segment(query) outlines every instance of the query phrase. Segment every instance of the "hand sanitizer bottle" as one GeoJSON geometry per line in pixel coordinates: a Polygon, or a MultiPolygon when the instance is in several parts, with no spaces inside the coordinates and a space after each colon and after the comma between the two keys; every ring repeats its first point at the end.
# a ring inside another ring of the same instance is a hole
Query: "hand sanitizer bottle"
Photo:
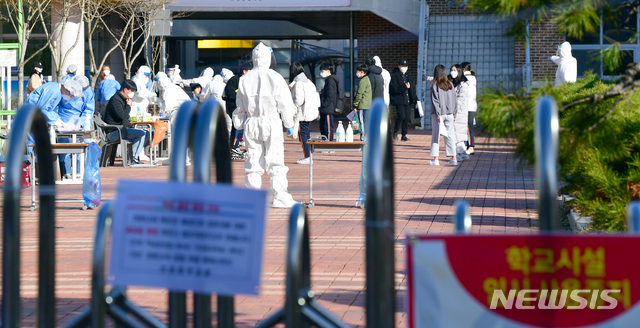
{"type": "Polygon", "coordinates": [[[345,142],[345,131],[341,121],[340,123],[339,121],[339,125],[337,129],[336,130],[337,141],[340,142],[345,142]]]}
{"type": "Polygon", "coordinates": [[[55,128],[52,124],[49,129],[50,143],[52,144],[56,144],[57,140],[55,130],[55,128]]]}
{"type": "Polygon", "coordinates": [[[354,139],[353,130],[351,122],[350,121],[346,130],[346,142],[354,142],[354,139]]]}

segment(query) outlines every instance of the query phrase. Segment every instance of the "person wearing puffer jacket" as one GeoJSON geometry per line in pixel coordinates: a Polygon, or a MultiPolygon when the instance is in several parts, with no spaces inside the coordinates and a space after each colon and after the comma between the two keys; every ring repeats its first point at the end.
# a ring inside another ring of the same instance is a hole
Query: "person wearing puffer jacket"
{"type": "Polygon", "coordinates": [[[384,87],[384,93],[383,98],[384,96],[385,105],[388,107],[390,103],[390,94],[389,87],[391,79],[391,76],[388,70],[384,69],[382,66],[380,58],[378,56],[374,56],[373,59],[375,63],[375,65],[381,68],[382,70],[381,75],[383,79],[384,87]]]}
{"type": "Polygon", "coordinates": [[[299,123],[298,128],[298,136],[302,144],[305,157],[297,161],[297,164],[310,164],[310,146],[306,143],[310,137],[310,126],[312,121],[316,120],[319,116],[320,98],[317,92],[316,86],[309,80],[304,70],[303,65],[298,62],[294,62],[290,67],[289,87],[291,91],[294,104],[296,107],[296,113],[294,119],[294,127],[288,136],[295,135],[296,123],[299,123]]]}
{"type": "MultiPolygon", "coordinates": [[[[457,87],[455,87],[456,91],[457,110],[456,111],[456,119],[454,123],[454,128],[456,136],[456,145],[457,161],[461,162],[470,158],[466,152],[466,148],[465,144],[468,140],[468,107],[466,104],[469,99],[470,93],[470,89],[472,88],[471,81],[468,80],[466,75],[462,74],[456,79],[458,83],[457,87]]],[[[473,87],[475,91],[475,85],[473,87]]]]}
{"type": "Polygon", "coordinates": [[[461,65],[464,75],[468,83],[465,86],[463,91],[465,99],[463,105],[468,113],[467,120],[467,131],[468,137],[465,143],[466,149],[466,154],[470,155],[474,154],[474,149],[475,145],[473,128],[475,125],[475,119],[477,108],[477,84],[476,73],[471,70],[471,64],[467,62],[463,62],[461,65]]]}

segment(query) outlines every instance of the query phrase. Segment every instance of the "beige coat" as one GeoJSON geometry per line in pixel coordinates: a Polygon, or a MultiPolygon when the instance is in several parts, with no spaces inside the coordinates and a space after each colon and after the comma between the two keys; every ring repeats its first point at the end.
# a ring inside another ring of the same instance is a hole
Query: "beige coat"
{"type": "Polygon", "coordinates": [[[40,74],[35,73],[33,74],[32,74],[28,82],[26,92],[27,90],[27,96],[32,92],[43,84],[43,79],[40,74]]]}

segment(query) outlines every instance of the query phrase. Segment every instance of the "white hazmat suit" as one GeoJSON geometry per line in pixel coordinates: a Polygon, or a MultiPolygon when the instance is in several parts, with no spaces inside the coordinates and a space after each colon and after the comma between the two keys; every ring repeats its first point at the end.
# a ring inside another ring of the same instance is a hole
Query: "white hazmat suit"
{"type": "Polygon", "coordinates": [[[210,98],[215,99],[221,107],[225,115],[227,126],[230,134],[231,130],[232,124],[231,118],[226,112],[226,102],[222,98],[226,84],[223,79],[222,75],[215,75],[210,83],[205,86],[203,86],[203,90],[200,97],[201,101],[204,101],[210,98]]]}
{"type": "Polygon", "coordinates": [[[284,163],[284,138],[282,128],[282,123],[287,128],[293,128],[295,109],[287,83],[281,75],[269,68],[271,63],[271,50],[261,42],[254,49],[252,53],[254,68],[242,77],[239,82],[236,101],[238,106],[233,115],[233,122],[236,130],[243,130],[247,149],[245,160],[245,184],[248,188],[261,189],[262,176],[266,170],[270,177],[271,187],[274,196],[273,207],[291,207],[296,203],[288,192],[288,181],[286,175],[289,169],[284,163]]]}
{"type": "Polygon", "coordinates": [[[373,58],[375,62],[375,65],[383,69],[381,75],[383,79],[384,85],[384,93],[383,95],[386,106],[389,106],[390,100],[389,85],[391,80],[391,76],[388,70],[384,69],[382,66],[380,58],[378,56],[374,56],[373,58]]]}
{"type": "Polygon", "coordinates": [[[185,79],[181,82],[184,88],[185,87],[190,87],[191,84],[196,83],[200,84],[203,88],[213,79],[214,73],[213,69],[209,67],[207,67],[198,78],[190,79],[185,79]]]}
{"type": "Polygon", "coordinates": [[[137,112],[141,111],[142,113],[147,112],[150,100],[154,100],[156,94],[147,86],[150,84],[151,72],[150,67],[143,65],[138,70],[136,74],[132,79],[133,82],[136,83],[137,90],[134,95],[132,102],[130,116],[137,116],[137,112]]]}
{"type": "Polygon", "coordinates": [[[571,50],[571,46],[569,42],[563,42],[558,48],[557,56],[553,56],[549,58],[552,61],[558,65],[555,78],[555,86],[558,86],[566,82],[576,82],[577,78],[577,61],[572,55],[571,50]]]}
{"type": "Polygon", "coordinates": [[[165,76],[159,78],[158,82],[161,92],[161,98],[163,99],[166,112],[170,112],[177,111],[184,102],[192,100],[188,95],[182,88],[177,85],[173,84],[169,78],[165,76]]]}

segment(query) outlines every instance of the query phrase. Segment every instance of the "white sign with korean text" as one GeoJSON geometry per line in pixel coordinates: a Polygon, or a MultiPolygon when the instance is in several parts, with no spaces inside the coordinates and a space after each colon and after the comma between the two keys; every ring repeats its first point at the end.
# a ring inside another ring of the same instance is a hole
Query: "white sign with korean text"
{"type": "Polygon", "coordinates": [[[192,7],[196,8],[203,7],[317,7],[350,6],[350,0],[179,0],[168,6],[183,7],[192,7]]]}
{"type": "Polygon", "coordinates": [[[191,184],[171,182],[121,181],[118,186],[118,192],[112,227],[113,234],[110,273],[111,283],[115,285],[131,285],[167,288],[172,291],[184,291],[191,290],[201,293],[215,293],[223,295],[244,294],[258,295],[260,285],[266,198],[266,191],[252,190],[223,185],[191,184]]]}
{"type": "Polygon", "coordinates": [[[13,49],[14,50],[0,50],[0,67],[16,67],[17,65],[17,50],[13,49]]]}

